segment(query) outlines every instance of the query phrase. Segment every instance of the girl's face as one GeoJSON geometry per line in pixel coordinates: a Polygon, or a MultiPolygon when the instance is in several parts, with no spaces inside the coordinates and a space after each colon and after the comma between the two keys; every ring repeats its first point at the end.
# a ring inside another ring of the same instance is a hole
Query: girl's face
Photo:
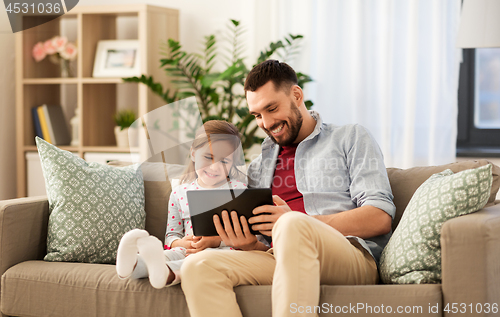
{"type": "Polygon", "coordinates": [[[211,144],[207,143],[202,147],[196,150],[192,150],[191,155],[191,159],[194,161],[198,182],[202,187],[209,188],[216,188],[224,184],[233,165],[233,153],[234,151],[233,146],[229,141],[219,140],[221,141],[216,141],[211,144]]]}

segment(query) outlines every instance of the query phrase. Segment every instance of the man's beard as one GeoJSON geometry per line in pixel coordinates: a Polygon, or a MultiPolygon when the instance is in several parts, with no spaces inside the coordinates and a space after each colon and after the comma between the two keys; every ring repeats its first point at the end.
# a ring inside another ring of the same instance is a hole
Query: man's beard
{"type": "Polygon", "coordinates": [[[273,142],[281,146],[288,146],[292,145],[297,138],[301,128],[303,121],[303,117],[295,103],[292,100],[290,107],[292,114],[288,117],[288,121],[282,121],[275,125],[269,130],[265,129],[265,133],[266,132],[273,142]],[[285,137],[284,139],[278,142],[273,136],[271,132],[270,132],[278,127],[283,124],[284,123],[283,129],[287,128],[285,132],[281,138],[285,137]],[[288,137],[285,135],[288,134],[288,137]]]}

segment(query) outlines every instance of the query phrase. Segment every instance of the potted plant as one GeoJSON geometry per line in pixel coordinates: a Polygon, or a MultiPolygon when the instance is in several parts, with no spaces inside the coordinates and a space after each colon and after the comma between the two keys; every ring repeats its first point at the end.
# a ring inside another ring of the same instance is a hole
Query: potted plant
{"type": "MultiPolygon", "coordinates": [[[[124,82],[136,82],[145,84],[156,94],[160,96],[172,108],[177,107],[175,101],[194,96],[197,100],[200,109],[193,109],[200,112],[203,122],[216,119],[229,121],[236,125],[242,135],[242,146],[245,153],[253,144],[262,142],[262,138],[256,135],[258,128],[254,121],[254,116],[249,113],[243,89],[245,79],[250,70],[244,63],[243,48],[241,37],[244,32],[239,22],[231,19],[225,39],[229,44],[229,49],[223,54],[219,54],[215,35],[205,36],[204,48],[201,53],[191,53],[184,51],[178,41],[170,39],[161,48],[165,57],[160,60],[161,66],[176,87],[176,91],[164,90],[162,84],[155,82],[152,76],[143,75],[139,77],[123,78],[124,82]],[[227,68],[221,72],[213,71],[218,57],[222,57],[219,62],[227,68]]],[[[298,52],[303,35],[290,35],[281,41],[271,42],[268,48],[260,52],[258,59],[253,66],[270,58],[275,58],[287,62],[298,52]]],[[[307,74],[297,73],[300,87],[312,80],[307,74]]],[[[172,109],[176,120],[190,120],[180,115],[179,109],[172,109]]],[[[305,101],[306,107],[311,108],[312,101],[305,101]]],[[[194,131],[187,131],[187,137],[194,135],[194,131]]],[[[197,127],[186,122],[185,126],[196,128],[197,127]]],[[[178,122],[174,122],[174,128],[179,126],[178,122]]],[[[228,44],[223,46],[228,49],[228,44]]]]}
{"type": "Polygon", "coordinates": [[[134,111],[130,110],[122,110],[117,112],[114,116],[114,120],[116,124],[114,131],[117,144],[118,147],[138,147],[138,132],[136,128],[131,126],[136,120],[136,115],[134,111]]]}

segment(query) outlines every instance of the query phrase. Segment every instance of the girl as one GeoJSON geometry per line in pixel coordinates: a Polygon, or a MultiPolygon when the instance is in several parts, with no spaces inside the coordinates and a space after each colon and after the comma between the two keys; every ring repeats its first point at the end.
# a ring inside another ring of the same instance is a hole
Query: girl
{"type": "Polygon", "coordinates": [[[180,185],[172,189],[168,207],[168,219],[165,243],[166,251],[161,241],[144,230],[135,229],[126,233],[122,238],[118,247],[116,267],[119,278],[148,278],[153,287],[158,288],[174,285],[180,283],[180,268],[186,256],[209,248],[234,249],[221,244],[220,236],[206,237],[197,237],[193,236],[186,191],[190,190],[246,188],[245,176],[235,166],[244,164],[244,160],[240,140],[240,134],[234,125],[225,121],[213,120],[207,122],[197,130],[186,169],[180,179],[180,185]]]}

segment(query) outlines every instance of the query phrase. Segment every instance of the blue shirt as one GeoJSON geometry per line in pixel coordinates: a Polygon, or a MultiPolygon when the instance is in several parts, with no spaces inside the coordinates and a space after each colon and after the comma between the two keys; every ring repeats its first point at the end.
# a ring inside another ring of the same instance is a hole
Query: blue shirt
{"type": "MultiPolygon", "coordinates": [[[[357,208],[366,205],[374,206],[386,212],[394,219],[395,213],[395,207],[392,201],[393,197],[382,155],[379,147],[369,132],[360,125],[337,126],[323,123],[318,113],[314,111],[309,111],[317,123],[312,133],[298,144],[295,156],[295,175],[298,191],[303,195],[305,211],[310,215],[329,215],[357,208]]],[[[279,147],[268,136],[262,144],[262,154],[251,163],[248,170],[249,187],[271,188],[279,147]]],[[[358,241],[365,249],[369,251],[378,263],[381,253],[392,233],[367,239],[347,236],[358,241]]]]}

